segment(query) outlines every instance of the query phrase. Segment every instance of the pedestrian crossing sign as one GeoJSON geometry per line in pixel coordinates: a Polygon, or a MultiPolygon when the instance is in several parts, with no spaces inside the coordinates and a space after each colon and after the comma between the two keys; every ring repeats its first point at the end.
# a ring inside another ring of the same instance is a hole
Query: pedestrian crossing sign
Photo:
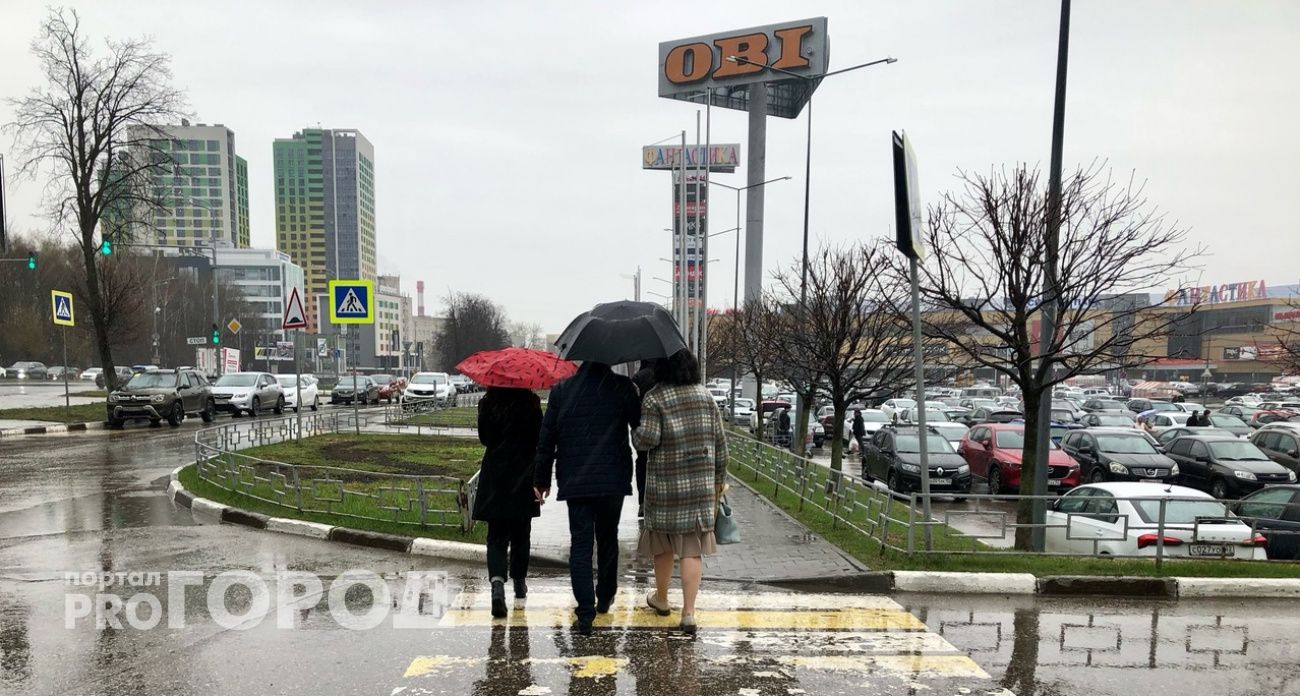
{"type": "Polygon", "coordinates": [[[73,298],[72,294],[68,292],[56,290],[51,290],[52,312],[52,321],[57,325],[67,326],[71,327],[75,325],[73,298]]]}
{"type": "Polygon", "coordinates": [[[336,324],[374,324],[373,283],[368,280],[330,280],[329,285],[330,311],[330,322],[336,324]]]}

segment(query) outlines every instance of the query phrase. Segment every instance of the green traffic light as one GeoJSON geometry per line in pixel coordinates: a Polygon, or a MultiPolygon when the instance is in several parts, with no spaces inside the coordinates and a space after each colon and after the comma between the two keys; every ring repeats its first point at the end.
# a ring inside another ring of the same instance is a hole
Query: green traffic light
{"type": "Polygon", "coordinates": [[[37,266],[37,257],[35,253],[29,253],[27,264],[28,270],[36,270],[37,266]]]}
{"type": "Polygon", "coordinates": [[[101,251],[102,255],[107,256],[112,254],[112,248],[111,243],[109,239],[106,238],[101,241],[101,251]]]}
{"type": "Polygon", "coordinates": [[[218,328],[214,323],[212,326],[212,344],[216,345],[220,344],[220,333],[218,328]]]}

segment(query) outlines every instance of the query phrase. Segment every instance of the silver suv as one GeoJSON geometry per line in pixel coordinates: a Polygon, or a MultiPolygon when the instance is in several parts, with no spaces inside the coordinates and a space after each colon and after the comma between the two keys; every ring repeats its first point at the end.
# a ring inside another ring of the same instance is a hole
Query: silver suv
{"type": "Polygon", "coordinates": [[[285,398],[283,389],[273,374],[262,372],[235,372],[223,375],[216,380],[211,389],[216,409],[233,413],[237,417],[245,413],[255,418],[264,409],[271,408],[277,415],[283,414],[285,407],[285,398]]]}

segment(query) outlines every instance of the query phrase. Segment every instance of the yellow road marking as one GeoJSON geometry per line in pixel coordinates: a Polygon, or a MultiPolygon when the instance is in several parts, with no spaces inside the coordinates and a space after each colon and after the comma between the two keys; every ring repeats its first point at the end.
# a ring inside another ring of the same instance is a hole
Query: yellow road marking
{"type": "MultiPolygon", "coordinates": [[[[785,609],[798,610],[835,610],[848,608],[903,609],[900,605],[888,597],[869,595],[802,595],[790,593],[722,593],[705,591],[698,597],[697,610],[785,609]]],[[[518,600],[519,605],[531,608],[571,608],[576,605],[572,593],[565,591],[534,591],[524,600],[518,600]]],[[[649,589],[621,589],[612,603],[613,610],[646,608],[645,595],[649,589]]],[[[451,603],[451,609],[471,609],[490,606],[490,593],[486,591],[467,591],[459,593],[451,603]]],[[[680,610],[682,599],[680,590],[671,590],[668,595],[669,604],[676,610],[680,610]]]]}
{"type": "Polygon", "coordinates": [[[403,676],[407,678],[427,675],[436,671],[441,671],[459,667],[475,665],[485,660],[485,658],[463,657],[444,655],[434,655],[430,656],[416,656],[406,670],[403,676]]]}
{"type": "MultiPolygon", "coordinates": [[[[696,610],[696,621],[704,629],[714,628],[752,630],[771,629],[822,630],[924,630],[926,626],[907,611],[863,608],[851,608],[842,610],[787,611],[781,610],[696,610]]],[[[486,608],[449,611],[439,623],[442,627],[503,625],[540,628],[567,625],[576,620],[570,608],[528,608],[514,611],[504,620],[494,620],[486,608]]],[[[595,627],[654,628],[672,628],[680,623],[680,615],[660,617],[649,609],[626,609],[596,616],[595,627]]]]}

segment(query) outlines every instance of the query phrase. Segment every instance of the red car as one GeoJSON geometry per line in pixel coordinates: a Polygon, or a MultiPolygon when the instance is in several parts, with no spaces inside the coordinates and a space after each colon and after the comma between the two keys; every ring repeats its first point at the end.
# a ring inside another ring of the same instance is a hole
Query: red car
{"type": "MultiPolygon", "coordinates": [[[[962,439],[957,451],[966,461],[973,476],[984,478],[988,482],[990,494],[1016,493],[1019,489],[1021,474],[1021,460],[1024,441],[1024,424],[994,423],[984,423],[973,426],[962,439]]],[[[1080,484],[1080,469],[1078,463],[1053,443],[1049,453],[1049,486],[1054,489],[1070,489],[1080,484]]]]}
{"type": "Polygon", "coordinates": [[[405,388],[406,384],[406,379],[401,377],[387,374],[376,374],[371,376],[374,381],[379,385],[379,396],[380,400],[385,400],[390,404],[400,399],[405,388]]]}
{"type": "Polygon", "coordinates": [[[1290,421],[1298,415],[1295,411],[1280,409],[1275,410],[1259,410],[1251,414],[1249,425],[1253,428],[1257,428],[1270,423],[1277,422],[1290,421]]]}

